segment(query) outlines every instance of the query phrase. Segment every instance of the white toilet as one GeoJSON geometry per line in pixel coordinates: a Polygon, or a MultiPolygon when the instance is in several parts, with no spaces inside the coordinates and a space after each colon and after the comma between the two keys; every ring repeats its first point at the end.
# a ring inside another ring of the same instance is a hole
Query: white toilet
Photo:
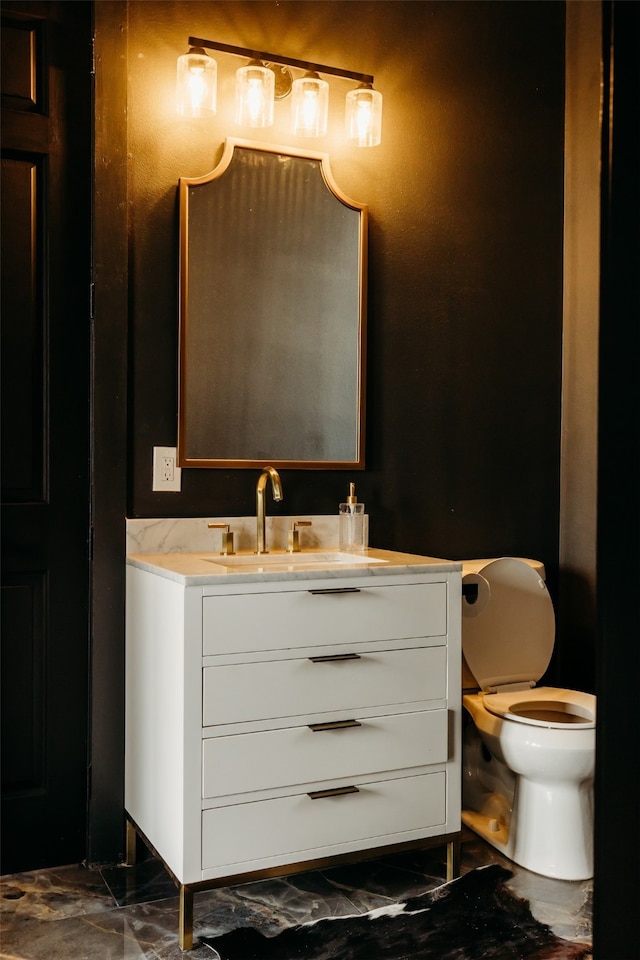
{"type": "Polygon", "coordinates": [[[544,581],[544,566],[534,561],[517,558],[463,561],[462,591],[463,703],[464,707],[462,821],[511,860],[536,873],[565,880],[581,880],[593,877],[593,782],[595,758],[596,696],[561,688],[535,686],[550,662],[556,634],[553,606],[544,581]]]}

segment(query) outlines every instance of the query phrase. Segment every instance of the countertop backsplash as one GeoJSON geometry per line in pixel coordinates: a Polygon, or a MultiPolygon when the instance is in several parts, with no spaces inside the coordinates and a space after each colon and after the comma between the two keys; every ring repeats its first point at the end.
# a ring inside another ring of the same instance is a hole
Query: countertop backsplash
{"type": "MultiPolygon", "coordinates": [[[[208,528],[209,523],[228,524],[234,535],[235,551],[245,551],[256,550],[256,516],[242,517],[166,518],[144,519],[126,519],[126,555],[204,551],[219,552],[223,530],[208,528]]],[[[301,548],[336,548],[338,544],[339,515],[326,515],[266,516],[266,536],[268,548],[272,550],[282,550],[287,548],[288,534],[294,521],[311,521],[311,526],[301,527],[299,531],[301,548]]],[[[368,516],[365,515],[365,543],[368,544],[368,516]]]]}

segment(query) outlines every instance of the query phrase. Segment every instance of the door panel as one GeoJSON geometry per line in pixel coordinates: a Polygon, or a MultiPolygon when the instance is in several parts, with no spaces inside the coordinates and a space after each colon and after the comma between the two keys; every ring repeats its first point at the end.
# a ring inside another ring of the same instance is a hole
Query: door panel
{"type": "Polygon", "coordinates": [[[88,422],[91,136],[91,3],[2,3],[2,26],[2,522],[2,873],[53,866],[84,859],[86,840],[87,760],[89,524],[88,489],[88,422]]]}
{"type": "Polygon", "coordinates": [[[32,573],[13,578],[5,577],[2,587],[2,633],[11,641],[2,645],[2,690],[3,718],[9,719],[2,726],[3,801],[12,796],[31,796],[45,790],[44,691],[44,614],[46,606],[46,582],[43,573],[32,573]]]}
{"type": "Polygon", "coordinates": [[[2,418],[3,503],[44,503],[43,473],[45,440],[43,329],[44,315],[38,300],[43,274],[42,250],[44,225],[42,207],[45,180],[44,157],[3,154],[1,171],[2,209],[2,273],[5,285],[11,283],[11,292],[3,290],[2,359],[3,403],[2,418]]]}

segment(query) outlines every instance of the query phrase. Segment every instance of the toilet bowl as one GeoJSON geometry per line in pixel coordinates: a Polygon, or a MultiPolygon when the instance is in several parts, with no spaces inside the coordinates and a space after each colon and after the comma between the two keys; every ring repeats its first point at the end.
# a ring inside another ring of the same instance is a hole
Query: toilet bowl
{"type": "Polygon", "coordinates": [[[503,558],[463,562],[462,586],[463,703],[464,707],[462,821],[509,859],[534,872],[557,879],[580,880],[593,877],[593,782],[595,759],[596,698],[591,694],[560,688],[536,685],[550,663],[555,637],[555,618],[541,563],[520,558],[503,558]]]}

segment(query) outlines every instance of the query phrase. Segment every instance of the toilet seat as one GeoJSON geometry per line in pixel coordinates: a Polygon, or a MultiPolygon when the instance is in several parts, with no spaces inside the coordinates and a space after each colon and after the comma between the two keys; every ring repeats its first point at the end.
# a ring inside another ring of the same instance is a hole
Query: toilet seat
{"type": "Polygon", "coordinates": [[[482,700],[483,706],[491,713],[504,719],[521,723],[548,728],[588,729],[595,727],[596,713],[596,697],[590,694],[572,690],[545,686],[522,691],[484,693],[482,700]]]}
{"type": "Polygon", "coordinates": [[[463,565],[463,583],[467,588],[463,595],[463,617],[462,644],[465,660],[483,694],[483,704],[490,713],[511,721],[550,728],[583,729],[595,726],[596,696],[567,689],[535,686],[550,662],[555,638],[555,620],[552,602],[538,570],[523,559],[501,557],[465,574],[463,565]]]}

